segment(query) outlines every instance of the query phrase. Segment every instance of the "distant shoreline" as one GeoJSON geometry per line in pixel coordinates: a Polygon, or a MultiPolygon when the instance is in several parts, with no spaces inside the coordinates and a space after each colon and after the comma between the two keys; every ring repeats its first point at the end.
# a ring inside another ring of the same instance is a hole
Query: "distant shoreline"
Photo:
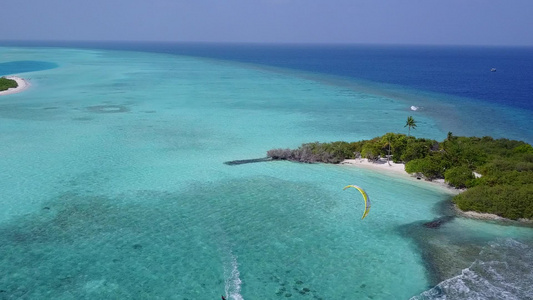
{"type": "Polygon", "coordinates": [[[3,76],[7,79],[15,80],[16,81],[18,86],[15,88],[8,88],[10,89],[4,91],[0,91],[0,96],[3,95],[5,95],[17,93],[21,92],[29,88],[30,84],[24,79],[20,77],[16,76],[3,76]]]}

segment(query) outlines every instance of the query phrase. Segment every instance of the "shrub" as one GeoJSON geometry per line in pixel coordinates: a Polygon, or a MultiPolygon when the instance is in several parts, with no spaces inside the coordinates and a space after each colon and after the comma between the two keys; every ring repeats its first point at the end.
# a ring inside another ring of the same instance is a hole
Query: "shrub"
{"type": "Polygon", "coordinates": [[[369,141],[363,145],[361,153],[362,157],[367,158],[371,160],[375,160],[378,159],[381,154],[381,144],[374,141],[369,141]]]}
{"type": "Polygon", "coordinates": [[[274,149],[267,151],[267,156],[273,159],[278,160],[288,160],[291,158],[292,154],[292,150],[287,148],[288,149],[274,149]]]}
{"type": "Polygon", "coordinates": [[[516,153],[526,153],[533,154],[533,147],[531,145],[527,144],[523,144],[518,146],[514,148],[513,147],[513,152],[516,153]]]}
{"type": "Polygon", "coordinates": [[[444,168],[440,160],[429,156],[421,159],[416,159],[408,162],[405,167],[406,172],[411,173],[422,173],[427,179],[432,180],[438,178],[443,178],[444,168]]]}
{"type": "Polygon", "coordinates": [[[415,159],[418,159],[426,157],[429,153],[429,149],[431,149],[433,143],[432,142],[428,142],[424,140],[418,140],[420,141],[415,141],[408,143],[406,148],[401,156],[401,159],[406,162],[408,162],[415,159]]]}
{"type": "Polygon", "coordinates": [[[472,170],[466,166],[460,166],[456,167],[453,167],[445,171],[444,177],[446,182],[451,185],[457,188],[464,188],[472,186],[474,177],[472,170]]]}
{"type": "Polygon", "coordinates": [[[482,186],[477,186],[469,189],[465,192],[455,196],[453,200],[461,210],[483,212],[495,214],[505,218],[514,219],[522,218],[533,219],[533,185],[524,185],[520,186],[508,185],[500,185],[492,187],[482,186]]]}

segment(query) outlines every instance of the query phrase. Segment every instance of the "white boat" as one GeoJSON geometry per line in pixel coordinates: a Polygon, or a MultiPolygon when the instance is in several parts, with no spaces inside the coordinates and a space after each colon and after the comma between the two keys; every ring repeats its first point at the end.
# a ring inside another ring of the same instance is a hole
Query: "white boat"
{"type": "Polygon", "coordinates": [[[409,108],[413,111],[416,111],[420,108],[416,106],[412,106],[409,108]]]}

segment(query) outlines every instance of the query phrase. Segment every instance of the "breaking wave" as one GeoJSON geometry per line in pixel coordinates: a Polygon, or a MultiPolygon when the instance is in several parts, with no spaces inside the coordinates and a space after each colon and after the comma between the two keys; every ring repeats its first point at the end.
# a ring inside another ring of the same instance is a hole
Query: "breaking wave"
{"type": "Polygon", "coordinates": [[[499,299],[514,300],[533,299],[533,247],[517,241],[513,239],[502,239],[491,243],[483,248],[478,257],[474,262],[459,275],[444,281],[417,296],[411,298],[411,300],[422,300],[437,299],[441,300],[462,299],[499,299]]]}

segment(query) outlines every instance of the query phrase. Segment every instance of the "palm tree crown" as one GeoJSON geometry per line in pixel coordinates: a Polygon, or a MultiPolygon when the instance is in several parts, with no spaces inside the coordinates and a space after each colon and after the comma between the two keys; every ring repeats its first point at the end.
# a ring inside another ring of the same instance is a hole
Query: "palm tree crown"
{"type": "Polygon", "coordinates": [[[408,137],[409,135],[410,137],[410,130],[411,128],[416,129],[416,122],[412,116],[409,116],[407,119],[406,125],[403,127],[408,127],[409,129],[408,137]]]}

